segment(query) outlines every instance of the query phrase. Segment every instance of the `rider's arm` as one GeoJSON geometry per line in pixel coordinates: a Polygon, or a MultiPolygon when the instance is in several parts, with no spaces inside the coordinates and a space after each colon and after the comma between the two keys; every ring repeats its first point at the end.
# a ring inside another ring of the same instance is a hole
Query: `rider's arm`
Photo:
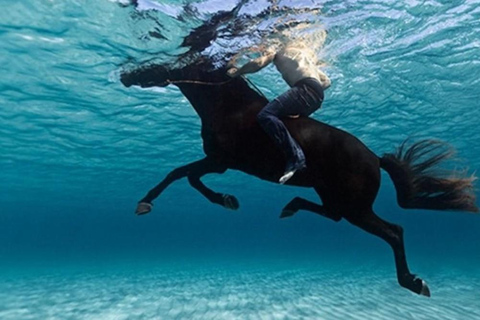
{"type": "Polygon", "coordinates": [[[275,53],[273,52],[269,52],[269,53],[263,56],[248,62],[239,69],[238,69],[234,67],[228,70],[227,73],[229,76],[234,77],[249,73],[254,73],[260,70],[265,67],[272,62],[275,57],[275,53]]]}
{"type": "Polygon", "coordinates": [[[328,89],[329,88],[331,84],[331,80],[330,79],[325,73],[320,70],[318,71],[319,77],[318,81],[319,80],[324,90],[328,89]]]}

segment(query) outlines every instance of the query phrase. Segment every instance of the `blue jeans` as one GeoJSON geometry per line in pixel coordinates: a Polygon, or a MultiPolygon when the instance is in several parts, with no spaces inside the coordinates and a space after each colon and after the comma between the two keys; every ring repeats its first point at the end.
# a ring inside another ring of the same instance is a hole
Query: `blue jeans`
{"type": "Polygon", "coordinates": [[[305,167],[305,155],[301,148],[298,144],[291,136],[284,124],[280,119],[293,115],[308,116],[320,108],[323,100],[323,90],[320,97],[306,84],[302,84],[296,85],[270,102],[261,110],[257,116],[257,120],[266,133],[271,137],[276,145],[282,150],[286,157],[287,161],[286,171],[305,167]]]}

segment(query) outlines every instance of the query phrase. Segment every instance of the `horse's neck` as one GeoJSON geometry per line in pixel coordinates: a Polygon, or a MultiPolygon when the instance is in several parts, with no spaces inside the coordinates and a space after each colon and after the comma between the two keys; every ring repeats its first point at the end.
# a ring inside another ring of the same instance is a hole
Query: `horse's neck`
{"type": "Polygon", "coordinates": [[[262,96],[248,86],[244,79],[236,78],[229,82],[221,85],[193,84],[189,84],[179,85],[180,90],[189,101],[201,119],[202,121],[202,126],[206,129],[215,131],[224,129],[226,125],[234,125],[236,121],[241,121],[245,122],[246,119],[253,118],[268,101],[262,96]],[[231,122],[229,124],[225,121],[231,122]]]}

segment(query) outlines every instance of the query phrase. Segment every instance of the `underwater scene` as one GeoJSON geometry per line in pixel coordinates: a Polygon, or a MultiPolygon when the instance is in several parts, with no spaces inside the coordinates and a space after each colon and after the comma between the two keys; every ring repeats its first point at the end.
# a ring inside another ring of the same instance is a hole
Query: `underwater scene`
{"type": "Polygon", "coordinates": [[[0,19],[0,319],[446,319],[480,319],[480,227],[477,174],[480,168],[480,2],[472,0],[344,1],[293,0],[3,0],[0,19]]]}

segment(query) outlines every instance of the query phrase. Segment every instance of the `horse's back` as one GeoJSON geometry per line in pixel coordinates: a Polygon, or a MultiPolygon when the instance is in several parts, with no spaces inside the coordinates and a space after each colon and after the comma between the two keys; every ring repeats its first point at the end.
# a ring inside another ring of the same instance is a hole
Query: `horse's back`
{"type": "Polygon", "coordinates": [[[346,164],[348,169],[356,170],[357,168],[350,166],[354,164],[360,165],[365,161],[369,162],[378,160],[377,156],[362,142],[357,138],[351,134],[343,130],[311,118],[302,117],[297,119],[284,119],[284,123],[294,139],[298,142],[304,151],[306,156],[310,155],[313,158],[317,159],[322,158],[326,164],[335,161],[336,163],[340,162],[346,164]]]}

